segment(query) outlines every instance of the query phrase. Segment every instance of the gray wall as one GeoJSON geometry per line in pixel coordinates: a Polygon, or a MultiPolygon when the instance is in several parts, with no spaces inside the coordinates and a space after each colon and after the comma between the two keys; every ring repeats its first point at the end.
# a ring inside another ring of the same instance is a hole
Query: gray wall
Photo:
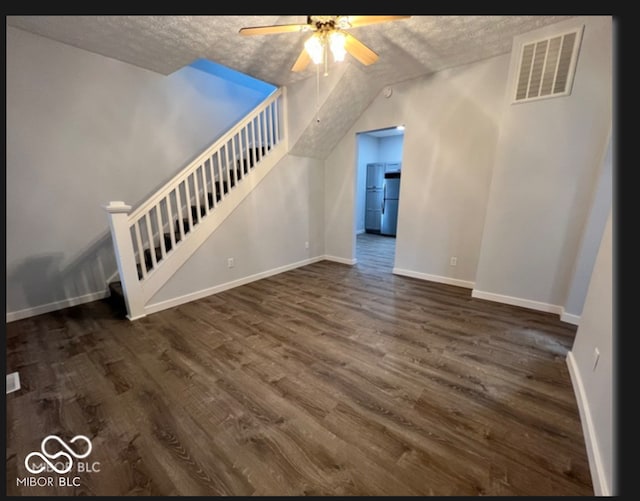
{"type": "Polygon", "coordinates": [[[616,461],[616,425],[615,406],[616,385],[613,368],[617,364],[614,353],[613,284],[612,214],[610,206],[604,232],[589,285],[581,319],[569,358],[574,374],[574,385],[580,405],[584,431],[590,457],[590,463],[596,495],[617,495],[617,487],[615,483],[616,461]],[[600,353],[598,362],[594,369],[594,351],[597,347],[600,353]]]}
{"type": "Polygon", "coordinates": [[[108,279],[116,270],[106,214],[100,206],[114,199],[135,205],[179,170],[209,144],[264,99],[264,95],[193,68],[185,68],[167,77],[13,28],[7,27],[6,67],[7,125],[6,179],[7,183],[6,218],[7,228],[6,285],[8,314],[56,303],[61,307],[70,299],[104,292],[108,279]]]}
{"type": "Polygon", "coordinates": [[[469,281],[474,280],[484,220],[485,209],[497,137],[509,57],[505,55],[397,84],[390,99],[379,95],[365,111],[325,161],[325,211],[326,253],[346,259],[355,258],[355,226],[356,132],[392,127],[401,123],[406,126],[403,146],[402,173],[395,267],[419,273],[450,277],[469,281]],[[449,267],[449,258],[452,254],[458,256],[458,266],[449,267]]]}
{"type": "MultiPolygon", "coordinates": [[[[480,291],[552,305],[563,305],[569,289],[572,273],[603,153],[605,149],[611,122],[612,90],[612,39],[611,18],[605,15],[575,18],[517,38],[514,42],[535,39],[584,22],[585,27],[571,95],[514,105],[510,101],[513,87],[511,78],[507,94],[501,108],[500,132],[475,287],[480,291]]],[[[513,51],[512,63],[520,53],[513,51]]]]}
{"type": "Polygon", "coordinates": [[[324,251],[323,232],[323,169],[321,160],[288,155],[278,163],[220,226],[149,302],[150,306],[207,290],[223,284],[322,255],[324,251]],[[234,257],[235,266],[228,269],[226,260],[234,257]],[[310,249],[304,248],[308,240],[310,249]]]}

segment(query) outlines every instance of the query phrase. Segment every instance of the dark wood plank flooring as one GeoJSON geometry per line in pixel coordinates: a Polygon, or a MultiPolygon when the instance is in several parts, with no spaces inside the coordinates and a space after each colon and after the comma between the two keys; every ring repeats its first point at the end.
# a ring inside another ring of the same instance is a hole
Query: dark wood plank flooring
{"type": "Polygon", "coordinates": [[[474,299],[466,289],[392,275],[394,238],[366,235],[358,236],[358,265],[349,266],[323,261],[131,322],[116,317],[107,301],[99,301],[7,324],[7,373],[18,370],[24,388],[7,396],[7,495],[593,495],[583,436],[565,359],[576,329],[550,314],[474,299]],[[93,452],[85,461],[98,462],[100,471],[68,473],[79,478],[75,487],[28,487],[15,482],[29,475],[23,464],[27,453],[39,450],[42,439],[52,433],[68,441],[80,433],[92,438],[93,452]],[[387,251],[376,252],[377,243],[387,251]]]}

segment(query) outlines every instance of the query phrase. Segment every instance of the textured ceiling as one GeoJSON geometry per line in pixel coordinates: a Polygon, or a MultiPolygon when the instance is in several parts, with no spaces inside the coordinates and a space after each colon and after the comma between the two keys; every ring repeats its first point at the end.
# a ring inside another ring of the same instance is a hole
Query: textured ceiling
{"type": "MultiPolygon", "coordinates": [[[[277,24],[306,23],[306,16],[244,16],[6,16],[8,25],[163,74],[169,74],[200,58],[205,58],[278,86],[289,85],[306,78],[315,77],[315,66],[311,64],[305,72],[295,73],[289,71],[309,34],[300,32],[245,37],[238,34],[240,27],[277,24]]],[[[407,19],[355,28],[348,31],[380,55],[376,64],[364,67],[348,55],[344,63],[348,65],[342,79],[319,110],[323,116],[340,118],[319,123],[312,122],[292,148],[294,154],[323,158],[327,155],[383,87],[415,77],[509,52],[514,36],[563,20],[572,16],[413,16],[407,19]]]]}

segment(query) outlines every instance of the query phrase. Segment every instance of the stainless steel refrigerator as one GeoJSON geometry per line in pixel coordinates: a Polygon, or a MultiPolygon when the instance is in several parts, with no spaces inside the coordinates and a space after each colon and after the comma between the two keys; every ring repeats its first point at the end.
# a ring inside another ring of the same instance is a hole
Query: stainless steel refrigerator
{"type": "Polygon", "coordinates": [[[380,233],[383,235],[396,236],[398,212],[400,181],[400,171],[388,172],[384,173],[383,196],[381,210],[381,228],[380,233]]]}

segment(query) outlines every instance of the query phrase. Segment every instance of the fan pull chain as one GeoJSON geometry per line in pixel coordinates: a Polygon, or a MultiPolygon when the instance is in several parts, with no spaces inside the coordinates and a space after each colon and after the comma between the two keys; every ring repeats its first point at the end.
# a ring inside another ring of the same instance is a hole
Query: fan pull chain
{"type": "Polygon", "coordinates": [[[319,70],[320,65],[315,65],[316,67],[316,122],[319,123],[320,121],[320,113],[319,115],[320,107],[319,97],[320,77],[320,68],[319,70]]]}
{"type": "Polygon", "coordinates": [[[328,76],[328,55],[329,49],[327,41],[327,37],[325,35],[323,42],[324,48],[323,52],[324,58],[324,77],[328,76]]]}

